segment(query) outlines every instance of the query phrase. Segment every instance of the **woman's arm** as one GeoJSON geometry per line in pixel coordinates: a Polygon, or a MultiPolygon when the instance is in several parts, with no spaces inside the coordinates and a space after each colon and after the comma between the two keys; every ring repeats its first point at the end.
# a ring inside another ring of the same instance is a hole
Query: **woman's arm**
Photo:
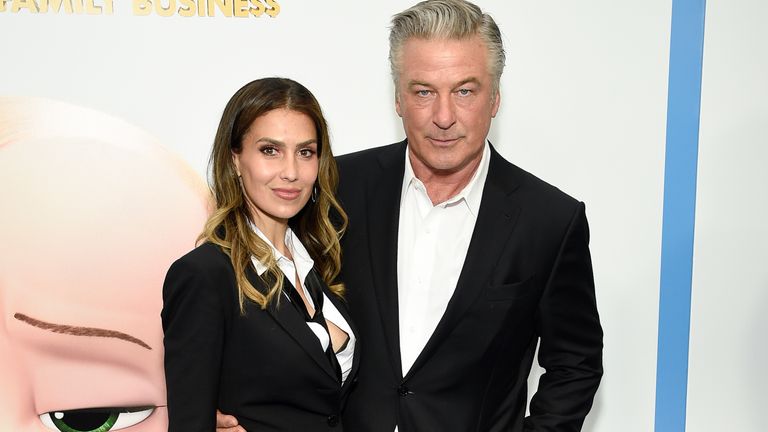
{"type": "Polygon", "coordinates": [[[162,320],[164,333],[165,365],[169,422],[169,432],[181,431],[188,432],[200,431],[212,432],[216,425],[215,414],[218,402],[219,375],[223,346],[225,317],[222,302],[222,291],[228,280],[219,280],[207,266],[201,266],[187,256],[173,263],[167,274],[163,288],[163,301],[162,320]]]}

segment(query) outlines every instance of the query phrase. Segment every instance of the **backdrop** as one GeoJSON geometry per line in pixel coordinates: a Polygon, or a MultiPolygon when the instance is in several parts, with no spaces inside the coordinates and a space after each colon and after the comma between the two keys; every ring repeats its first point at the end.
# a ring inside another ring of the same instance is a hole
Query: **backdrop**
{"type": "MultiPolygon", "coordinates": [[[[676,361],[684,367],[679,384],[657,383],[659,341],[668,327],[660,326],[660,278],[664,200],[668,130],[668,107],[671,39],[675,25],[671,0],[603,0],[569,1],[477,0],[478,4],[494,16],[502,30],[508,59],[501,85],[501,109],[491,128],[491,141],[506,158],[585,202],[590,223],[598,304],[605,332],[605,377],[584,430],[606,432],[663,430],[690,431],[763,430],[758,415],[766,403],[768,349],[761,341],[768,329],[761,307],[766,304],[768,275],[763,248],[768,241],[768,199],[762,189],[768,178],[763,168],[768,160],[768,83],[767,5],[759,0],[710,0],[707,4],[703,42],[703,84],[694,94],[701,97],[701,133],[688,156],[698,170],[698,186],[690,197],[695,203],[695,233],[690,233],[694,251],[666,262],[667,267],[694,263],[694,271],[680,290],[692,294],[667,325],[681,324],[685,335],[676,361]],[[658,418],[656,398],[678,394],[684,411],[673,419],[658,418]],[[687,310],[692,311],[689,333],[687,310]]],[[[224,105],[233,92],[253,78],[276,75],[298,79],[316,94],[329,120],[336,155],[398,141],[404,136],[393,106],[393,88],[389,74],[387,41],[389,17],[412,4],[413,0],[392,0],[387,2],[258,0],[0,0],[0,35],[3,41],[0,95],[47,98],[89,108],[123,120],[149,133],[204,178],[208,153],[224,105]]],[[[674,0],[678,4],[705,2],[674,0]]],[[[40,117],[41,126],[53,119],[40,117]]]]}

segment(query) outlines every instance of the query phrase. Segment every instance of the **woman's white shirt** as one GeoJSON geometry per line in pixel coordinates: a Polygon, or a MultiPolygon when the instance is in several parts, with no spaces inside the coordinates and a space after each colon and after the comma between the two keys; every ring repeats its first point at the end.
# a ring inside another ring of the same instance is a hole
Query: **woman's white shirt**
{"type": "MultiPolygon", "coordinates": [[[[293,285],[298,274],[305,297],[314,309],[314,303],[306,287],[306,278],[314,266],[314,262],[304,246],[290,228],[287,228],[285,236],[285,244],[293,257],[293,261],[284,256],[256,226],[251,224],[252,228],[256,234],[270,246],[279,267],[285,276],[293,285]]],[[[351,371],[356,339],[349,324],[324,292],[324,298],[322,312],[326,320],[333,323],[347,334],[349,339],[344,349],[335,354],[342,373],[342,382],[344,382],[351,371]]],[[[306,322],[309,327],[317,337],[323,349],[327,349],[330,343],[330,336],[323,326],[314,322],[306,322]]],[[[252,256],[252,261],[258,274],[262,275],[268,268],[252,256]]]]}

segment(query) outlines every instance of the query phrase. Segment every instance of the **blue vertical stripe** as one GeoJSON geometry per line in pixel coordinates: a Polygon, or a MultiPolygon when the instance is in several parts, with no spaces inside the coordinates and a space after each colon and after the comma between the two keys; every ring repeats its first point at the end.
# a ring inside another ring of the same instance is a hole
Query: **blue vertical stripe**
{"type": "Polygon", "coordinates": [[[655,420],[655,432],[685,432],[692,273],[698,146],[705,7],[705,0],[673,0],[669,72],[662,238],[655,420]]]}

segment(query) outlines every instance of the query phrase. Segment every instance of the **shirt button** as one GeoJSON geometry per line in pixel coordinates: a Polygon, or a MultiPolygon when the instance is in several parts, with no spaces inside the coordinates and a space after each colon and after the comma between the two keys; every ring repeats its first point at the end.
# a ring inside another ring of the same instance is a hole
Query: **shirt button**
{"type": "Polygon", "coordinates": [[[397,391],[399,396],[401,397],[405,397],[411,394],[409,390],[406,386],[402,385],[398,387],[397,391]]]}
{"type": "Polygon", "coordinates": [[[338,425],[339,421],[339,419],[337,415],[329,415],[327,419],[327,424],[332,427],[334,427],[338,425]]]}

